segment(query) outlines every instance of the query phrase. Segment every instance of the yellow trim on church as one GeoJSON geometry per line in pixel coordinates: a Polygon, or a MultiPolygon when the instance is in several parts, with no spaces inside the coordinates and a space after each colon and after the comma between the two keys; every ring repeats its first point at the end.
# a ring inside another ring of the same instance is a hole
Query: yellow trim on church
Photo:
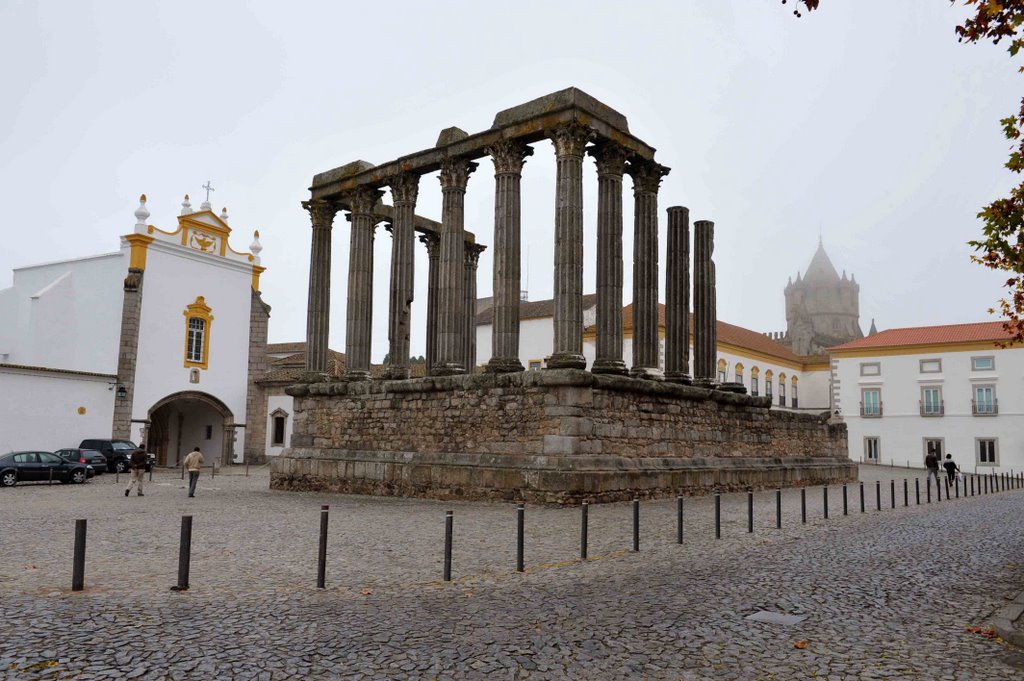
{"type": "Polygon", "coordinates": [[[148,245],[154,241],[153,237],[133,233],[124,236],[125,240],[130,244],[130,260],[129,267],[135,269],[144,270],[146,265],[146,258],[148,250],[148,245]]]}
{"type": "Polygon", "coordinates": [[[260,276],[266,269],[265,267],[254,265],[252,273],[252,289],[257,292],[261,291],[259,287],[260,276]]]}
{"type": "Polygon", "coordinates": [[[197,296],[195,302],[187,306],[183,313],[186,319],[185,332],[184,367],[189,368],[194,368],[208,369],[212,322],[214,318],[211,313],[212,309],[206,304],[204,296],[197,296]],[[203,320],[203,343],[201,352],[202,356],[201,361],[189,361],[189,327],[192,319],[203,320]]]}

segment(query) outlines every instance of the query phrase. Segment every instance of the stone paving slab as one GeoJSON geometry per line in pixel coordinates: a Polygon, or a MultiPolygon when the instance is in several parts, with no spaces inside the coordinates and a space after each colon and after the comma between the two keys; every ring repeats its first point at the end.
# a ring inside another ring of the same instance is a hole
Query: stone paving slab
{"type": "MultiPolygon", "coordinates": [[[[631,553],[631,504],[590,507],[590,562],[578,562],[579,508],[527,507],[527,572],[515,574],[515,504],[446,502],[270,492],[265,471],[250,476],[203,477],[197,498],[189,500],[177,475],[159,471],[144,498],[125,498],[111,475],[78,487],[29,486],[0,490],[0,637],[0,678],[535,679],[1024,679],[1005,644],[967,631],[969,626],[986,627],[1024,587],[1018,560],[1024,545],[1020,524],[1024,491],[918,505],[892,508],[842,516],[841,493],[830,492],[829,520],[824,519],[820,489],[808,494],[808,524],[800,524],[799,491],[784,491],[783,529],[775,529],[774,492],[755,493],[755,533],[746,533],[746,494],[723,496],[723,539],[714,540],[712,498],[687,499],[685,545],[675,545],[675,500],[641,505],[641,552],[631,553]],[[194,514],[195,534],[190,592],[169,592],[175,580],[178,529],[182,513],[194,514]],[[85,592],[69,593],[73,520],[90,519],[85,592]],[[315,559],[320,503],[331,503],[328,588],[315,589],[315,559]],[[455,510],[454,583],[440,582],[444,514],[455,510]],[[762,610],[806,618],[788,627],[745,619],[762,610]]],[[[862,479],[887,481],[901,469],[862,467],[862,479]]]]}

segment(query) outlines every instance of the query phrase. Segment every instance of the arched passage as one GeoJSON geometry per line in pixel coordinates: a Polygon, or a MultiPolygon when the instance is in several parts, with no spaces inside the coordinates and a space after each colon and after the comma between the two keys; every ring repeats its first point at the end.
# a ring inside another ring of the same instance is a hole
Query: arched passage
{"type": "Polygon", "coordinates": [[[178,466],[188,452],[198,446],[209,464],[214,461],[229,462],[233,459],[234,437],[234,419],[231,411],[221,400],[209,394],[197,391],[183,391],[166,396],[154,404],[149,411],[150,426],[147,438],[148,449],[157,455],[157,466],[178,466]]]}

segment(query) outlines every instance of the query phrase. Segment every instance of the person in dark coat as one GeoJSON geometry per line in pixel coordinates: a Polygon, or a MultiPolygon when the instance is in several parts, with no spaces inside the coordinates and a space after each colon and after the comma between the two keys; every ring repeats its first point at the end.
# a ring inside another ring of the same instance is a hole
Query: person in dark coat
{"type": "Polygon", "coordinates": [[[947,454],[943,466],[947,473],[949,484],[953,485],[956,479],[956,475],[960,470],[959,466],[952,460],[951,454],[947,454]]]}

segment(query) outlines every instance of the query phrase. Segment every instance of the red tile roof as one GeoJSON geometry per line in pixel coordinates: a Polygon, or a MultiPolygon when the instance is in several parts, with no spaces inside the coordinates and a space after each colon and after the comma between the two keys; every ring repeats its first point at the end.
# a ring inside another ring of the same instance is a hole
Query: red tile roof
{"type": "Polygon", "coordinates": [[[875,334],[840,345],[828,349],[832,351],[930,344],[941,344],[986,341],[1008,341],[1011,336],[1003,327],[1003,321],[977,323],[888,329],[875,334]]]}
{"type": "MultiPolygon", "coordinates": [[[[520,320],[553,317],[554,309],[554,299],[534,301],[521,301],[520,306],[520,320]]],[[[476,316],[476,325],[492,324],[494,317],[494,309],[492,305],[478,312],[476,316]]],[[[582,309],[586,310],[596,305],[597,301],[597,294],[584,294],[582,298],[582,309]]]]}

